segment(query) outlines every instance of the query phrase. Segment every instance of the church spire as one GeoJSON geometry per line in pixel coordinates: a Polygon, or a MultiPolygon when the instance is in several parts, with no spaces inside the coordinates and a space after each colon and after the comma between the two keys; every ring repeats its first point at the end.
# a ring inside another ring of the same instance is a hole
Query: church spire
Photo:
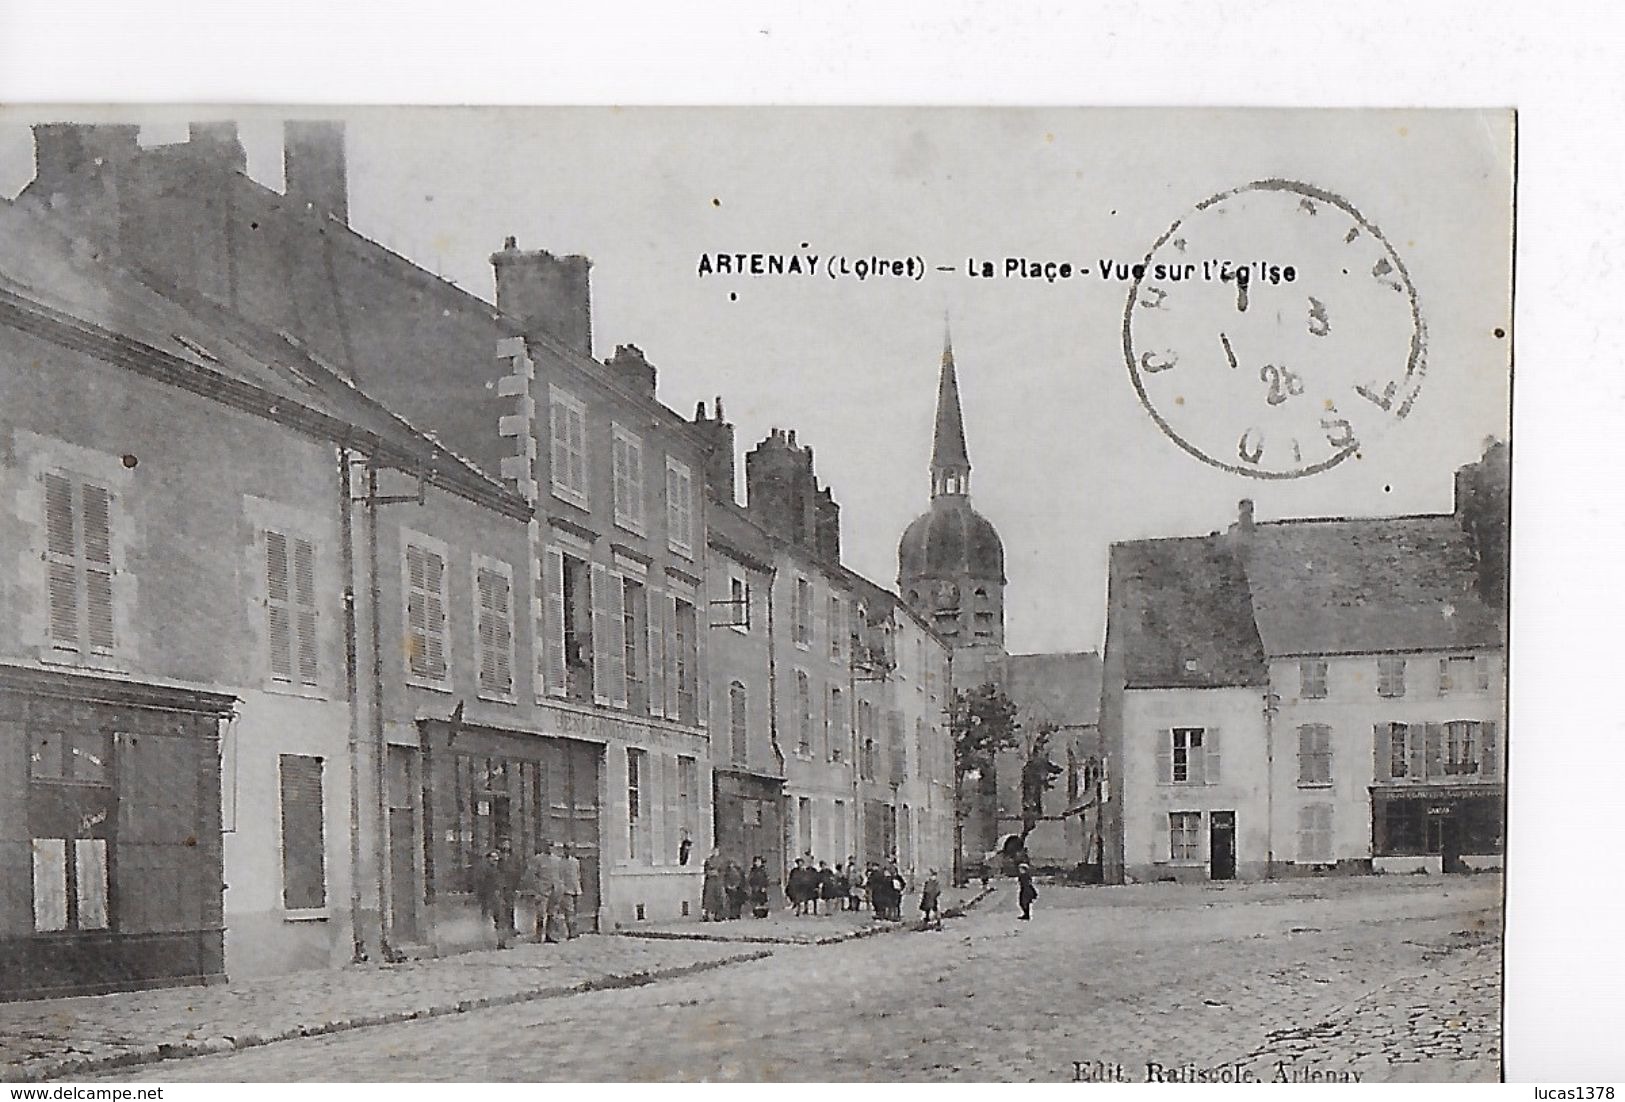
{"type": "Polygon", "coordinates": [[[948,319],[945,314],[944,345],[939,383],[931,466],[932,497],[951,494],[963,495],[968,493],[970,466],[966,447],[948,319]]]}

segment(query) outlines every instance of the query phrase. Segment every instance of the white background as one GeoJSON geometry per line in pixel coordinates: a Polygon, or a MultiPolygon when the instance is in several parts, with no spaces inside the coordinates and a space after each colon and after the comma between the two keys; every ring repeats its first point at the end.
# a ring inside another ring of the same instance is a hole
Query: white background
{"type": "Polygon", "coordinates": [[[388,3],[93,4],[0,2],[0,101],[320,103],[693,103],[1386,106],[1516,106],[1519,110],[1514,429],[1514,613],[1506,1033],[1506,1075],[1515,1081],[1578,1082],[1625,1079],[1625,896],[1620,887],[1625,841],[1625,680],[1620,566],[1625,525],[1620,456],[1625,437],[1625,374],[1619,370],[1625,182],[1625,15],[1605,4],[1239,2],[1130,4],[892,3],[882,12],[854,2],[681,5],[601,1],[556,12],[540,5],[388,3]]]}

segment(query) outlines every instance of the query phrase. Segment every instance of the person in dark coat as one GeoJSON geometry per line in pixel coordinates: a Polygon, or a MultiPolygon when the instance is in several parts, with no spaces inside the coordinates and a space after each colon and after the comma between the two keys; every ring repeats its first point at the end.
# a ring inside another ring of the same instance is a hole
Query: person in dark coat
{"type": "Polygon", "coordinates": [[[875,919],[885,919],[889,913],[889,882],[884,873],[877,864],[870,864],[867,871],[867,887],[872,913],[875,919]]]}
{"type": "Polygon", "coordinates": [[[477,871],[475,888],[482,912],[495,926],[498,949],[506,949],[516,935],[515,920],[515,903],[520,881],[521,870],[512,853],[511,844],[504,842],[500,847],[488,853],[477,871]]]}
{"type": "Polygon", "coordinates": [[[1023,920],[1031,920],[1031,906],[1038,898],[1039,894],[1034,884],[1030,868],[1028,864],[1021,864],[1018,870],[1018,901],[1022,911],[1019,918],[1023,920]]]}
{"type": "Polygon", "coordinates": [[[936,869],[931,869],[921,891],[920,908],[922,915],[922,929],[934,927],[940,930],[942,926],[940,907],[940,885],[936,869]]]}
{"type": "Polygon", "coordinates": [[[850,857],[845,868],[844,877],[848,887],[847,909],[853,912],[860,910],[864,885],[864,876],[854,857],[850,857]]]}
{"type": "Polygon", "coordinates": [[[823,913],[828,914],[832,908],[833,898],[833,873],[827,861],[820,861],[812,884],[813,908],[814,914],[818,914],[820,901],[824,903],[823,913]]]}
{"type": "Polygon", "coordinates": [[[902,904],[906,887],[906,883],[899,871],[897,864],[893,861],[889,863],[885,871],[885,877],[888,888],[888,917],[894,921],[902,921],[902,904]]]}
{"type": "Polygon", "coordinates": [[[806,908],[808,897],[808,877],[811,870],[807,869],[803,858],[797,858],[787,880],[786,893],[792,905],[793,914],[799,916],[807,913],[806,908]]]}
{"type": "Polygon", "coordinates": [[[728,861],[723,874],[723,885],[725,905],[725,917],[731,921],[741,917],[746,895],[746,880],[744,871],[737,862],[728,861]]]}
{"type": "Polygon", "coordinates": [[[725,903],[723,879],[725,864],[719,848],[714,847],[703,863],[702,898],[702,921],[720,921],[724,915],[725,903]]]}
{"type": "Polygon", "coordinates": [[[746,880],[753,916],[759,919],[766,918],[769,912],[769,894],[770,878],[764,860],[760,855],[753,859],[751,867],[746,876],[746,880]]]}

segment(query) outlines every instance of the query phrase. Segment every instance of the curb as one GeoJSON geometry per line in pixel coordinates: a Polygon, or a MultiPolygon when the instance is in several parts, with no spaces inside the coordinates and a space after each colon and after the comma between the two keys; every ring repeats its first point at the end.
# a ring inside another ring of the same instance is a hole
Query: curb
{"type": "Polygon", "coordinates": [[[43,1061],[32,1066],[0,1069],[0,1081],[21,1083],[42,1082],[181,1059],[240,1051],[289,1040],[320,1036],[413,1020],[436,1018],[478,1010],[599,991],[642,986],[662,980],[679,978],[773,956],[772,950],[758,950],[671,968],[620,974],[613,973],[566,985],[557,985],[427,1007],[368,1014],[316,1023],[301,1024],[273,1033],[221,1036],[145,1045],[109,1055],[43,1061]]]}
{"type": "MultiPolygon", "coordinates": [[[[610,936],[628,937],[655,940],[684,940],[720,943],[757,944],[795,946],[826,946],[888,933],[912,931],[916,926],[907,920],[859,928],[842,933],[809,938],[776,937],[769,935],[750,935],[728,936],[698,931],[640,930],[633,929],[613,931],[610,936]]],[[[942,918],[960,918],[994,891],[990,888],[978,893],[961,904],[943,910],[942,918]]]]}

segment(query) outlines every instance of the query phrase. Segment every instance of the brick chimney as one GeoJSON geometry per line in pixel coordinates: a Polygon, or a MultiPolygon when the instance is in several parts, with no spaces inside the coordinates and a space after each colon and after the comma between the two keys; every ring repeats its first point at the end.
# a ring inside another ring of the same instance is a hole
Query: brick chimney
{"type": "Polygon", "coordinates": [[[776,428],[746,456],[747,507],[754,519],[773,535],[799,546],[811,546],[814,527],[814,480],[803,449],[797,446],[794,432],[776,428]]]}
{"type": "Polygon", "coordinates": [[[490,257],[494,269],[497,308],[523,322],[527,335],[545,334],[586,356],[592,356],[590,288],[590,260],[578,255],[558,257],[544,250],[520,251],[514,237],[505,240],[503,249],[490,257]]]}
{"type": "Polygon", "coordinates": [[[1237,529],[1243,534],[1251,534],[1254,528],[1254,503],[1252,499],[1241,499],[1238,503],[1238,512],[1237,529]]]}
{"type": "Polygon", "coordinates": [[[617,345],[615,355],[604,362],[611,376],[637,394],[653,398],[656,392],[657,380],[657,369],[650,364],[639,347],[631,344],[617,345]]]}
{"type": "Polygon", "coordinates": [[[65,181],[78,174],[98,169],[111,162],[138,154],[139,125],[112,124],[46,123],[33,125],[36,166],[36,180],[46,188],[65,181]]]}
{"type": "Polygon", "coordinates": [[[706,483],[715,499],[732,503],[736,501],[735,427],[725,420],[722,400],[719,395],[714,401],[714,416],[707,418],[703,400],[697,404],[694,422],[706,435],[712,444],[706,471],[706,483]]]}
{"type": "Polygon", "coordinates": [[[331,216],[348,224],[347,170],[343,121],[290,120],[284,123],[284,168],[286,197],[298,208],[308,208],[320,214],[331,216]]]}
{"type": "Polygon", "coordinates": [[[840,507],[834,500],[830,489],[826,487],[819,490],[815,502],[816,523],[815,536],[815,548],[818,555],[830,564],[838,564],[840,560],[840,507]]]}

